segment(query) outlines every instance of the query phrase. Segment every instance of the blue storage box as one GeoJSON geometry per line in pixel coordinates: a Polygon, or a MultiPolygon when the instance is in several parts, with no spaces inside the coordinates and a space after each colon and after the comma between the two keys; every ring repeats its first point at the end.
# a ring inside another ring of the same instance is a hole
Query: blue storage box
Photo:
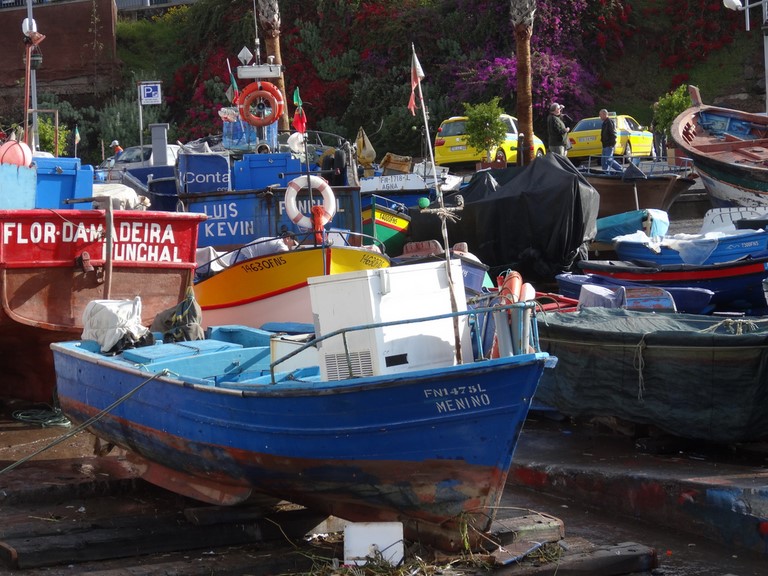
{"type": "Polygon", "coordinates": [[[85,202],[73,204],[64,203],[66,199],[91,198],[93,194],[94,170],[92,165],[82,166],[79,158],[59,157],[60,158],[35,157],[33,162],[37,171],[37,195],[35,203],[35,208],[70,208],[87,209],[91,208],[91,202],[85,202]]]}

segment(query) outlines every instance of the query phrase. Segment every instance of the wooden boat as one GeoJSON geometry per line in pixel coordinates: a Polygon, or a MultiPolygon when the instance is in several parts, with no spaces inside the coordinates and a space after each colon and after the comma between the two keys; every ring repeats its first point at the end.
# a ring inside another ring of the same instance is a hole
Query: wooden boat
{"type": "Polygon", "coordinates": [[[362,197],[362,233],[374,239],[365,242],[370,245],[376,240],[382,242],[386,254],[391,257],[402,255],[404,245],[408,242],[410,218],[407,207],[403,204],[375,194],[371,194],[362,197]]]}
{"type": "Polygon", "coordinates": [[[616,237],[613,241],[614,250],[620,260],[662,265],[682,264],[709,265],[737,260],[757,254],[764,253],[768,248],[768,232],[761,230],[735,230],[729,233],[721,232],[712,232],[701,234],[679,234],[657,238],[652,238],[642,232],[616,237]]]}
{"type": "Polygon", "coordinates": [[[690,170],[680,171],[672,171],[671,167],[666,166],[664,170],[656,170],[655,165],[651,171],[644,172],[631,163],[628,163],[623,174],[607,173],[596,167],[589,166],[579,169],[587,181],[596,189],[600,196],[598,218],[606,217],[632,211],[646,209],[656,209],[668,212],[675,200],[696,182],[690,174],[690,170]]]}
{"type": "Polygon", "coordinates": [[[756,257],[750,257],[731,262],[699,266],[686,264],[674,265],[642,265],[631,262],[615,260],[600,260],[579,261],[578,266],[584,273],[608,277],[621,282],[628,281],[639,284],[659,286],[664,288],[675,287],[693,287],[704,288],[713,292],[711,302],[717,311],[740,311],[756,313],[763,313],[766,307],[766,301],[761,281],[768,276],[768,253],[756,257]]]}
{"type": "Polygon", "coordinates": [[[538,315],[538,329],[542,348],[558,358],[558,366],[543,375],[536,397],[538,401],[574,418],[614,417],[626,422],[650,426],[674,436],[720,443],[755,441],[768,436],[768,389],[765,385],[768,362],[768,321],[762,318],[727,318],[697,315],[655,313],[603,308],[586,308],[574,313],[548,313],[538,315]]]}
{"type": "Polygon", "coordinates": [[[761,113],[748,113],[733,109],[707,105],[702,102],[700,92],[696,86],[688,86],[693,105],[675,119],[671,128],[672,137],[685,156],[690,156],[714,207],[738,206],[768,208],[768,127],[768,116],[761,113]]]}
{"type": "MultiPolygon", "coordinates": [[[[263,331],[240,326],[209,329],[208,339],[130,349],[112,357],[101,354],[99,342],[86,340],[52,344],[61,409],[76,424],[91,422],[89,429],[102,438],[126,449],[149,481],[206,502],[230,505],[245,501],[253,492],[262,492],[352,521],[403,521],[406,537],[449,550],[463,549],[465,535],[472,546],[484,538],[500,500],[519,435],[542,371],[555,360],[536,351],[513,356],[507,347],[496,360],[472,355],[469,316],[483,312],[464,309],[461,282],[453,282],[459,311],[451,312],[446,265],[445,261],[316,278],[310,281],[316,336],[285,363],[270,354],[280,340],[263,331]],[[354,327],[353,317],[365,324],[354,327]]],[[[502,314],[532,310],[531,303],[485,310],[502,314]]],[[[504,342],[513,337],[509,325],[504,342]]]]}
{"type": "Polygon", "coordinates": [[[349,245],[347,239],[354,236],[350,233],[324,233],[324,240],[317,245],[300,245],[293,250],[265,255],[238,261],[240,249],[222,253],[209,249],[197,269],[194,290],[196,299],[203,312],[203,325],[243,324],[251,326],[261,326],[266,323],[283,321],[313,323],[309,296],[308,277],[331,275],[360,270],[372,270],[389,267],[391,261],[374,246],[366,247],[349,245]]]}
{"type": "MultiPolygon", "coordinates": [[[[82,334],[84,309],[93,299],[141,299],[144,320],[150,324],[155,316],[182,300],[193,279],[198,226],[204,219],[204,215],[136,210],[113,210],[109,199],[102,210],[70,208],[65,199],[78,195],[78,206],[90,206],[94,198],[92,170],[84,170],[90,179],[86,190],[69,185],[81,180],[76,170],[62,169],[58,180],[56,170],[37,181],[37,168],[0,165],[0,195],[5,209],[0,210],[0,369],[0,396],[35,402],[54,402],[54,372],[49,343],[77,338],[82,334]]],[[[69,160],[79,168],[79,159],[57,159],[64,167],[69,160]]]]}
{"type": "MultiPolygon", "coordinates": [[[[559,274],[555,277],[561,294],[565,296],[578,300],[583,286],[587,285],[607,287],[615,290],[620,287],[643,287],[643,284],[596,274],[577,274],[568,272],[559,274]]],[[[712,310],[710,303],[714,294],[712,290],[704,288],[688,286],[668,286],[663,287],[669,292],[674,301],[676,310],[680,312],[698,314],[706,313],[712,310]]]]}

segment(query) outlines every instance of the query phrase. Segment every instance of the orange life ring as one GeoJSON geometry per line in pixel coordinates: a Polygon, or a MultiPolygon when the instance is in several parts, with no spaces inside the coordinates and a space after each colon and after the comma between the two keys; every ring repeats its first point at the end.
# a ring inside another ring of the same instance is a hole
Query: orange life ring
{"type": "Polygon", "coordinates": [[[277,121],[283,115],[284,105],[284,100],[282,94],[278,88],[269,82],[261,81],[255,81],[247,86],[238,97],[238,107],[241,118],[251,125],[258,127],[262,127],[270,125],[277,121]],[[270,109],[270,113],[262,117],[252,113],[251,106],[258,100],[266,101],[270,109]]]}
{"type": "Polygon", "coordinates": [[[292,222],[304,229],[311,229],[324,226],[331,221],[336,211],[336,202],[334,193],[329,184],[323,179],[317,176],[311,175],[304,175],[296,178],[289,182],[287,188],[285,196],[285,207],[286,213],[292,222]],[[312,219],[306,215],[302,214],[298,208],[296,198],[300,190],[310,187],[319,192],[323,197],[322,212],[316,211],[319,213],[314,225],[312,219]]]}

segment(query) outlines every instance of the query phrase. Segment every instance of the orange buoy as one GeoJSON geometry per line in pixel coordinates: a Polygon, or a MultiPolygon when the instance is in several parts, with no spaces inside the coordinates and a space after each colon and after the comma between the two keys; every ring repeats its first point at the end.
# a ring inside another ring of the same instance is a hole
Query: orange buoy
{"type": "Polygon", "coordinates": [[[32,164],[32,152],[30,148],[26,143],[12,140],[0,145],[0,164],[7,164],[28,167],[32,164]]]}

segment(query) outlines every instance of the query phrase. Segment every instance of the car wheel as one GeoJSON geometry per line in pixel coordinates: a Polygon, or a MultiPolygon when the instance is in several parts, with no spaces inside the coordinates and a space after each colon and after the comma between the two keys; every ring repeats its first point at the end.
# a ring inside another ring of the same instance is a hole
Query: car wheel
{"type": "Polygon", "coordinates": [[[627,159],[631,159],[632,155],[632,150],[631,143],[628,141],[625,148],[624,153],[624,157],[627,159]]]}
{"type": "Polygon", "coordinates": [[[536,152],[535,157],[537,158],[541,157],[545,155],[544,150],[543,151],[540,147],[536,152]]]}
{"type": "Polygon", "coordinates": [[[505,153],[503,149],[498,149],[495,155],[495,159],[493,159],[497,162],[502,162],[506,163],[507,162],[507,158],[505,153]]]}

